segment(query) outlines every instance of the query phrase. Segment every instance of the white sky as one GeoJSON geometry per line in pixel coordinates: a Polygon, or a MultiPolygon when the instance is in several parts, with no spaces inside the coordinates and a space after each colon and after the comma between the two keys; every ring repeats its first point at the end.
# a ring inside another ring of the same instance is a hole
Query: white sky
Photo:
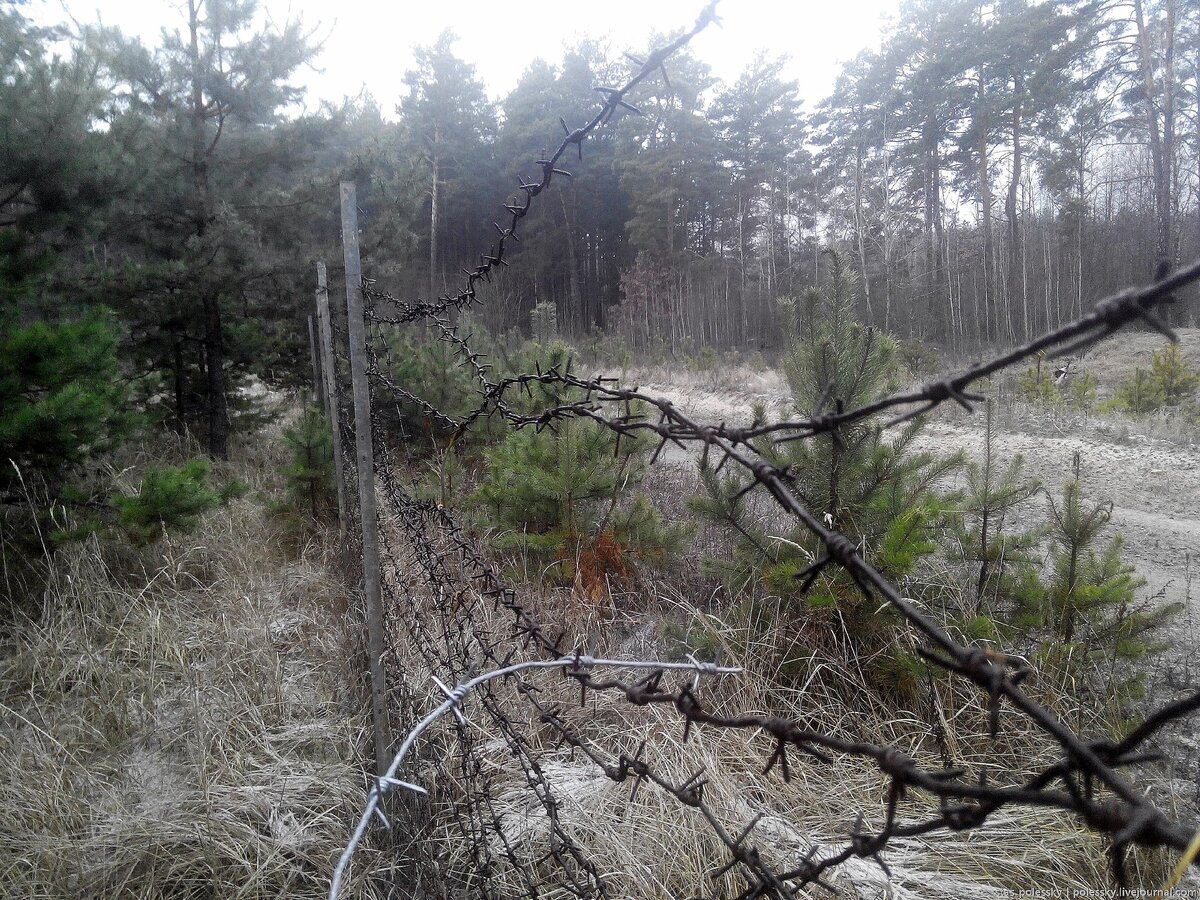
{"type": "MultiPolygon", "coordinates": [[[[608,37],[614,52],[643,49],[652,30],[667,31],[693,24],[704,0],[551,0],[542,7],[533,3],[504,3],[497,0],[341,0],[260,0],[261,7],[278,23],[298,15],[324,45],[311,71],[299,73],[297,79],[309,88],[309,105],[357,94],[364,85],[377,99],[385,115],[390,115],[403,90],[402,76],[412,63],[412,46],[432,43],[446,26],[459,35],[454,52],[474,65],[493,99],[499,99],[514,87],[529,61],[538,55],[555,64],[563,48],[582,36],[608,37]]],[[[797,80],[808,110],[830,90],[841,64],[866,46],[878,47],[882,23],[897,10],[900,0],[842,0],[835,3],[801,0],[723,0],[718,7],[721,28],[710,26],[691,43],[695,53],[723,80],[731,83],[761,49],[773,56],[790,55],[789,76],[797,80]]],[[[154,46],[162,27],[183,29],[185,5],[179,0],[29,0],[22,12],[42,24],[65,21],[68,14],[84,24],[100,19],[154,46]]]]}

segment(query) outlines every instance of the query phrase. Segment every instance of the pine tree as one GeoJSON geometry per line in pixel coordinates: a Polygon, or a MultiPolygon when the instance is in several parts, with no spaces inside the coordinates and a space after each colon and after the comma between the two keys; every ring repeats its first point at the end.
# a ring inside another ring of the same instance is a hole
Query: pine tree
{"type": "Polygon", "coordinates": [[[127,435],[135,420],[126,407],[126,391],[116,357],[117,338],[110,322],[100,312],[75,323],[17,325],[12,311],[0,311],[0,467],[0,494],[8,495],[18,477],[39,477],[61,492],[61,479],[89,457],[113,448],[127,435]]]}
{"type": "MultiPolygon", "coordinates": [[[[406,393],[392,392],[380,407],[380,414],[387,425],[394,428],[409,441],[430,444],[453,432],[453,426],[433,413],[435,409],[455,420],[470,412],[480,401],[473,375],[449,349],[446,342],[423,342],[403,333],[389,337],[386,356],[388,377],[392,384],[406,393]]],[[[482,352],[486,347],[482,340],[473,341],[473,349],[482,352]]],[[[487,427],[485,422],[478,425],[479,430],[487,427]]]]}
{"type": "MultiPolygon", "coordinates": [[[[776,465],[786,466],[797,498],[810,510],[853,541],[878,570],[893,580],[912,574],[921,560],[934,552],[940,531],[949,519],[952,498],[939,494],[936,485],[962,462],[961,454],[943,458],[911,448],[924,423],[917,419],[903,426],[889,442],[877,421],[861,420],[830,433],[758,449],[776,465]]],[[[701,469],[706,493],[691,502],[698,514],[729,529],[734,538],[733,559],[709,561],[709,567],[725,575],[735,592],[757,584],[790,600],[790,615],[803,621],[806,611],[828,610],[847,619],[847,632],[864,648],[880,652],[880,679],[908,680],[913,672],[910,660],[888,655],[888,615],[874,603],[865,603],[849,575],[830,566],[802,597],[808,571],[824,550],[808,530],[798,525],[784,534],[764,524],[754,512],[742,478],[701,469]]],[[[896,342],[889,336],[853,320],[855,276],[835,252],[826,290],[809,292],[800,302],[785,305],[789,348],[783,364],[798,415],[853,408],[887,390],[895,378],[896,342]]]]}
{"type": "Polygon", "coordinates": [[[330,509],[334,498],[334,467],[332,437],[328,422],[318,407],[305,405],[297,425],[284,429],[283,436],[292,458],[285,474],[292,500],[298,508],[305,509],[315,519],[324,510],[330,509]]]}
{"type": "Polygon", "coordinates": [[[994,620],[1003,602],[1011,599],[1034,561],[1033,552],[1040,542],[1041,534],[1037,529],[1010,531],[1010,514],[1040,491],[1040,481],[1023,476],[1024,458],[1018,453],[1002,469],[995,457],[992,401],[988,400],[985,413],[984,456],[982,462],[966,461],[966,487],[961,507],[962,518],[958,526],[960,545],[954,556],[978,568],[973,570],[974,602],[969,612],[976,625],[987,632],[991,627],[981,617],[994,620]]]}
{"type": "MultiPolygon", "coordinates": [[[[1076,671],[1082,663],[1122,662],[1128,664],[1162,648],[1153,638],[1153,632],[1179,610],[1178,603],[1154,608],[1136,598],[1145,583],[1123,559],[1121,535],[1114,536],[1103,549],[1096,544],[1111,520],[1112,502],[1088,503],[1082,496],[1080,454],[1075,453],[1072,478],[1064,485],[1060,500],[1050,502],[1052,547],[1049,574],[1039,583],[1027,583],[1015,624],[1040,630],[1047,638],[1040,651],[1065,670],[1076,671]]],[[[1123,691],[1134,690],[1140,681],[1140,674],[1124,669],[1116,684],[1123,691]]]]}
{"type": "Polygon", "coordinates": [[[1128,412],[1134,415],[1143,415],[1161,408],[1165,401],[1162,385],[1155,380],[1150,373],[1140,367],[1135,369],[1134,374],[1119,385],[1112,399],[1107,405],[1113,408],[1128,412]]]}
{"type": "Polygon", "coordinates": [[[150,467],[146,469],[141,484],[135,493],[116,496],[112,502],[118,513],[118,524],[138,543],[148,543],[158,539],[168,530],[177,529],[186,531],[194,528],[202,514],[223,504],[245,492],[245,485],[235,480],[216,490],[209,486],[210,467],[208,461],[202,458],[192,460],[179,467],[150,467]]]}
{"type": "Polygon", "coordinates": [[[1021,396],[1026,400],[1043,406],[1056,404],[1061,400],[1061,396],[1055,384],[1050,366],[1044,364],[1043,356],[1039,355],[1034,366],[1031,366],[1017,378],[1017,389],[1021,396]]]}
{"type": "MultiPolygon", "coordinates": [[[[127,157],[128,177],[110,211],[107,233],[117,251],[103,275],[103,289],[122,300],[121,311],[130,322],[136,361],[148,371],[160,373],[175,402],[176,425],[181,431],[200,418],[209,454],[227,457],[232,397],[236,380],[265,356],[278,360],[287,355],[271,349],[265,327],[309,292],[284,288],[277,264],[281,255],[295,251],[296,235],[288,232],[303,201],[291,186],[300,163],[293,149],[320,131],[303,120],[285,124],[281,112],[303,95],[289,80],[294,72],[316,53],[299,21],[258,28],[255,0],[188,0],[182,6],[184,30],[164,31],[161,46],[151,49],[108,29],[97,28],[87,36],[103,53],[115,98],[107,118],[108,133],[127,157]]],[[[298,336],[298,314],[281,332],[298,336]]],[[[279,269],[299,269],[299,260],[289,260],[279,269]]]]}
{"type": "Polygon", "coordinates": [[[0,498],[9,499],[17,481],[45,482],[57,500],[66,492],[65,478],[87,458],[114,447],[133,425],[117,355],[120,331],[104,309],[80,307],[74,292],[56,287],[64,268],[63,255],[79,238],[101,201],[108,170],[93,123],[106,97],[93,54],[78,45],[65,54],[50,54],[49,45],[65,36],[59,29],[36,28],[10,3],[0,9],[0,498]]]}
{"type": "MultiPolygon", "coordinates": [[[[632,575],[632,560],[663,565],[679,547],[686,533],[681,527],[667,525],[658,511],[637,489],[646,472],[650,448],[645,439],[621,436],[589,419],[567,418],[538,429],[530,427],[514,431],[486,454],[486,473],[476,496],[486,513],[486,524],[498,529],[497,546],[521,550],[550,564],[550,571],[574,583],[578,591],[594,600],[606,595],[608,579],[632,575]]],[[[540,387],[526,403],[538,409],[579,400],[578,392],[540,387]]],[[[560,343],[540,349],[540,368],[568,371],[570,349],[560,343]]]]}
{"type": "MultiPolygon", "coordinates": [[[[445,292],[446,249],[463,254],[458,248],[443,246],[448,223],[480,221],[482,216],[468,215],[475,198],[492,196],[486,176],[495,123],[493,108],[473,66],[455,55],[452,48],[457,36],[445,29],[433,45],[415,48],[416,67],[403,74],[408,93],[396,110],[401,114],[402,138],[406,149],[427,171],[429,206],[428,229],[417,228],[429,235],[428,287],[431,298],[445,292]]],[[[468,234],[467,241],[479,238],[479,234],[468,234]]]]}
{"type": "Polygon", "coordinates": [[[1192,371],[1179,351],[1179,344],[1172,342],[1154,353],[1151,362],[1151,380],[1155,391],[1161,393],[1164,405],[1174,407],[1189,399],[1200,383],[1200,375],[1192,371]]]}

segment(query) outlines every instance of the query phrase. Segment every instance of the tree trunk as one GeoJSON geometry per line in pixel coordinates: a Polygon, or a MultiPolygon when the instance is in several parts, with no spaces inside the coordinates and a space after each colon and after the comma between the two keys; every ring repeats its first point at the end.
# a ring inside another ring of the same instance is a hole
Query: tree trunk
{"type": "MultiPolygon", "coordinates": [[[[219,459],[228,459],[228,416],[224,372],[224,345],[219,293],[211,286],[202,286],[203,332],[207,363],[206,386],[208,397],[208,452],[219,459]]],[[[200,67],[198,0],[188,0],[192,101],[190,113],[194,217],[195,233],[202,240],[207,233],[210,214],[208,164],[208,156],[212,149],[206,146],[204,128],[207,111],[205,105],[200,67]]]]}
{"type": "Polygon", "coordinates": [[[586,324],[588,317],[584,309],[580,284],[577,254],[577,236],[569,215],[564,191],[558,191],[562,213],[568,253],[568,271],[571,300],[571,308],[563,318],[572,332],[578,327],[586,324]]]}
{"type": "Polygon", "coordinates": [[[438,261],[440,187],[440,126],[435,125],[432,152],[430,158],[432,179],[431,185],[430,244],[429,267],[429,298],[431,302],[437,298],[439,293],[438,261]]]}
{"type": "Polygon", "coordinates": [[[175,406],[176,430],[178,434],[182,435],[186,434],[186,408],[184,379],[185,375],[182,348],[182,339],[175,341],[173,348],[173,382],[175,406]]]}
{"type": "MultiPolygon", "coordinates": [[[[1017,203],[1023,167],[1022,120],[1024,93],[1023,76],[1018,72],[1013,73],[1013,102],[1011,126],[1012,172],[1006,199],[1005,209],[1008,226],[1008,280],[1006,321],[1010,340],[1013,335],[1011,314],[1013,303],[1019,296],[1025,309],[1024,286],[1024,262],[1019,227],[1017,203]]],[[[1028,332],[1022,336],[1028,338],[1028,332]]]]}
{"type": "Polygon", "coordinates": [[[864,161],[864,148],[860,142],[856,150],[855,187],[855,225],[861,282],[868,323],[874,324],[874,319],[871,301],[870,284],[867,269],[865,245],[865,223],[862,208],[862,188],[864,161]]]}
{"type": "Polygon", "coordinates": [[[979,183],[981,196],[981,223],[983,243],[983,276],[982,280],[984,316],[983,336],[986,341],[999,338],[996,299],[991,280],[994,263],[994,246],[991,226],[994,200],[991,187],[988,154],[988,123],[984,92],[984,75],[981,67],[978,78],[978,142],[977,146],[979,183]]]}
{"type": "Polygon", "coordinates": [[[1134,0],[1139,66],[1142,78],[1146,122],[1150,139],[1156,215],[1155,267],[1154,274],[1156,278],[1165,276],[1171,269],[1172,206],[1171,189],[1171,173],[1174,151],[1174,42],[1176,1],[1170,0],[1165,1],[1166,19],[1164,57],[1164,70],[1161,87],[1161,111],[1155,99],[1160,91],[1154,75],[1149,36],[1145,20],[1143,0],[1134,0]]]}
{"type": "Polygon", "coordinates": [[[926,303],[927,323],[934,341],[940,341],[946,337],[945,312],[941,305],[943,228],[940,199],[940,164],[938,148],[938,135],[936,124],[928,119],[923,134],[926,154],[925,218],[926,234],[926,303]]]}

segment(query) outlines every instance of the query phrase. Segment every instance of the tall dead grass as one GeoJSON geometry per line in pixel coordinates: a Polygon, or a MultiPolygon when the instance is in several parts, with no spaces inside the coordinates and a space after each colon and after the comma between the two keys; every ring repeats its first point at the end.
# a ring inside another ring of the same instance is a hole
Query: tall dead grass
{"type": "MultiPolygon", "coordinates": [[[[344,584],[337,578],[328,546],[318,535],[294,553],[295,542],[255,499],[243,499],[208,515],[198,529],[139,549],[117,539],[93,539],[57,551],[50,562],[42,615],[14,626],[0,641],[0,896],[28,898],[128,897],[132,898],[323,897],[330,873],[362,800],[364,731],[344,584]]],[[[222,476],[238,475],[257,492],[274,489],[281,462],[270,441],[255,441],[222,476]]],[[[370,853],[355,883],[356,896],[372,897],[370,853]]],[[[141,449],[132,464],[162,456],[162,449],[141,449]]]]}

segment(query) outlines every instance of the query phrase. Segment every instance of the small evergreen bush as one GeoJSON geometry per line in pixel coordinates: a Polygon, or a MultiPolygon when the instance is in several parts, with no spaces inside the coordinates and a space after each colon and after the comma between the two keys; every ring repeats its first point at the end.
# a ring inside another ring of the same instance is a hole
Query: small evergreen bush
{"type": "Polygon", "coordinates": [[[1054,382],[1052,371],[1039,360],[1035,365],[1030,367],[1017,378],[1017,391],[1019,396],[1026,401],[1039,404],[1044,406],[1057,404],[1061,400],[1061,396],[1054,382]]]}
{"type": "Polygon", "coordinates": [[[179,467],[147,468],[138,491],[133,494],[113,497],[112,503],[118,514],[118,523],[135,542],[148,543],[158,539],[168,529],[189,530],[195,526],[201,514],[226,503],[245,492],[245,485],[236,480],[215,491],[208,484],[210,469],[208,461],[199,457],[179,467]]]}
{"type": "Polygon", "coordinates": [[[1132,377],[1124,381],[1106,406],[1110,409],[1127,412],[1134,415],[1144,415],[1166,407],[1176,409],[1186,406],[1200,384],[1200,375],[1192,371],[1180,353],[1177,343],[1170,343],[1153,354],[1149,371],[1136,367],[1132,377]]]}
{"type": "Polygon", "coordinates": [[[129,412],[116,355],[117,339],[113,328],[101,313],[78,322],[17,324],[14,316],[6,314],[0,326],[0,493],[8,493],[17,477],[14,465],[26,479],[37,475],[57,489],[62,477],[90,457],[116,447],[128,434],[136,420],[129,412]]]}
{"type": "Polygon", "coordinates": [[[1165,400],[1160,386],[1156,385],[1150,374],[1144,369],[1136,368],[1132,377],[1121,383],[1106,408],[1130,413],[1134,415],[1144,415],[1161,408],[1165,400]]]}
{"type": "Polygon", "coordinates": [[[981,462],[966,462],[966,486],[956,527],[959,542],[951,557],[970,565],[973,602],[967,614],[975,630],[994,630],[993,626],[985,626],[981,619],[992,621],[1016,599],[1037,560],[1037,549],[1043,533],[1038,529],[1013,529],[1011,520],[1016,510],[1040,491],[1040,481],[1023,475],[1024,459],[1019,453],[1002,468],[996,459],[993,406],[989,399],[985,408],[984,454],[981,462]]]}
{"type": "Polygon", "coordinates": [[[1172,342],[1154,353],[1151,362],[1150,378],[1155,389],[1161,396],[1163,406],[1177,407],[1191,397],[1200,383],[1200,375],[1192,371],[1180,353],[1178,344],[1172,342]]]}
{"type": "Polygon", "coordinates": [[[305,405],[297,425],[283,429],[283,438],[292,459],[285,472],[290,497],[294,505],[315,518],[332,507],[335,496],[333,447],[330,427],[323,413],[314,406],[305,405]]]}
{"type": "MultiPolygon", "coordinates": [[[[912,449],[923,424],[919,418],[905,425],[888,441],[879,422],[862,420],[811,438],[757,448],[774,464],[787,467],[796,498],[833,528],[848,536],[885,576],[902,581],[936,550],[938,537],[950,520],[953,498],[939,493],[936,483],[962,463],[961,454],[945,458],[912,449]]],[[[824,546],[800,523],[783,531],[760,515],[747,488],[748,476],[725,474],[702,466],[701,477],[705,492],[690,501],[696,513],[730,533],[733,546],[731,556],[707,560],[706,569],[722,577],[732,594],[758,589],[783,598],[780,627],[810,629],[805,640],[821,640],[833,618],[855,644],[856,652],[880,688],[902,694],[917,683],[908,677],[919,664],[894,646],[896,617],[877,603],[865,601],[852,579],[838,567],[829,567],[809,586],[809,567],[824,554],[824,546]]],[[[783,304],[788,343],[783,365],[798,416],[858,406],[896,385],[896,343],[891,337],[854,321],[855,275],[835,253],[826,289],[783,304]]],[[[753,412],[757,423],[766,415],[761,404],[753,412]]]]}
{"type": "Polygon", "coordinates": [[[400,334],[389,341],[387,376],[391,384],[412,396],[396,392],[387,392],[387,402],[378,404],[380,415],[389,420],[386,424],[411,442],[433,443],[453,430],[450,425],[433,414],[429,407],[413,399],[417,398],[455,419],[459,419],[474,408],[478,398],[472,371],[458,364],[462,361],[453,355],[445,342],[421,342],[400,334]]]}
{"type": "Polygon", "coordinates": [[[1075,455],[1073,476],[1064,486],[1060,500],[1050,502],[1051,521],[1049,535],[1052,542],[1048,572],[1040,579],[1030,579],[1023,585],[1014,624],[1043,635],[1037,653],[1044,662],[1077,677],[1086,667],[1108,666],[1114,672],[1110,690],[1117,700],[1138,694],[1144,675],[1128,665],[1164,648],[1152,634],[1180,609],[1178,603],[1155,608],[1136,596],[1145,583],[1124,560],[1121,535],[1114,535],[1105,546],[1097,546],[1101,535],[1111,522],[1112,503],[1088,503],[1082,496],[1079,453],[1075,455]]]}
{"type": "Polygon", "coordinates": [[[909,339],[899,344],[898,350],[900,360],[911,377],[918,379],[930,377],[936,373],[940,364],[939,355],[926,342],[916,339],[909,339]]]}
{"type": "Polygon", "coordinates": [[[720,357],[714,348],[708,345],[703,345],[696,355],[688,360],[689,368],[698,373],[711,373],[717,369],[721,361],[720,357]]]}
{"type": "MultiPolygon", "coordinates": [[[[542,561],[551,575],[572,583],[585,596],[596,601],[607,595],[608,580],[631,577],[637,563],[665,564],[687,535],[683,528],[666,524],[658,510],[636,490],[646,471],[650,447],[646,440],[618,435],[588,419],[567,418],[537,429],[531,427],[514,431],[485,454],[486,472],[475,496],[485,514],[485,524],[498,530],[494,542],[502,548],[518,549],[542,561]]],[[[578,399],[575,392],[538,385],[524,402],[538,409],[578,399]]],[[[564,372],[569,369],[569,348],[560,343],[525,351],[541,357],[536,364],[543,370],[556,366],[564,372]]]]}
{"type": "Polygon", "coordinates": [[[1097,378],[1090,372],[1083,372],[1071,378],[1068,383],[1068,396],[1072,405],[1076,408],[1085,412],[1090,412],[1096,405],[1098,382],[1097,378]]]}
{"type": "Polygon", "coordinates": [[[557,306],[554,302],[543,301],[536,304],[530,313],[531,336],[534,343],[541,345],[551,345],[558,337],[558,319],[557,306]]]}

